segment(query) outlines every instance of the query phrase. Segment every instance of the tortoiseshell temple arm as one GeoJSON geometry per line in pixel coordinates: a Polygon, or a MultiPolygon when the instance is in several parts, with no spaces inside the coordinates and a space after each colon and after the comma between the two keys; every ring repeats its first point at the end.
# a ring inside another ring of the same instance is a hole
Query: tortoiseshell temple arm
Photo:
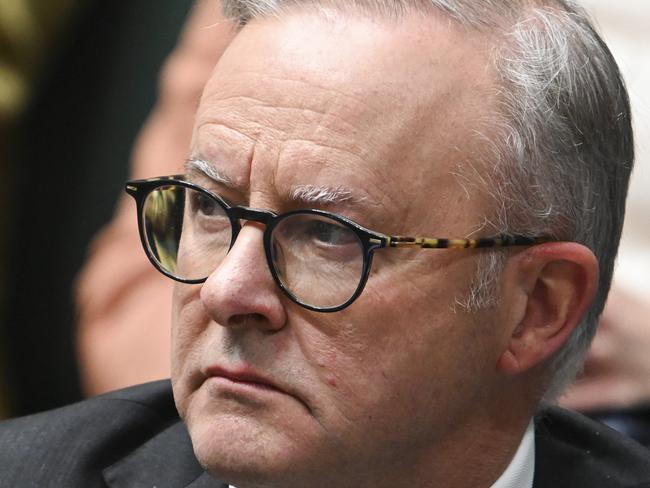
{"type": "Polygon", "coordinates": [[[433,238],[419,237],[397,236],[387,236],[386,247],[410,247],[448,249],[460,249],[489,248],[540,244],[553,240],[545,237],[532,237],[515,235],[513,236],[500,236],[492,238],[466,239],[433,238]]]}

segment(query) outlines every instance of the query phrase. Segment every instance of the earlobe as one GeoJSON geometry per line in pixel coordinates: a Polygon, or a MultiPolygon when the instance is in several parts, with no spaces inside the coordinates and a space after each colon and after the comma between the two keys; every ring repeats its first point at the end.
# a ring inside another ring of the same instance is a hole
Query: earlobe
{"type": "Polygon", "coordinates": [[[506,324],[509,332],[507,347],[498,359],[497,369],[505,374],[514,375],[530,370],[548,359],[561,348],[583,317],[596,292],[598,277],[598,265],[595,255],[586,247],[578,243],[560,242],[539,245],[526,250],[511,259],[506,270],[506,278],[511,284],[508,291],[518,298],[507,302],[514,309],[509,311],[510,323],[506,324]]]}

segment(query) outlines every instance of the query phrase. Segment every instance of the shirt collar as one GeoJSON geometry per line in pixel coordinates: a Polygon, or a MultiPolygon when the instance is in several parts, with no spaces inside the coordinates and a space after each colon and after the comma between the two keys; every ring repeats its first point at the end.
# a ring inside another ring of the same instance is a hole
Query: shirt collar
{"type": "MultiPolygon", "coordinates": [[[[520,444],[512,460],[506,469],[496,482],[490,488],[532,488],[534,475],[535,457],[534,424],[532,419],[528,426],[520,444]]],[[[236,488],[233,486],[228,484],[228,488],[236,488]]]]}

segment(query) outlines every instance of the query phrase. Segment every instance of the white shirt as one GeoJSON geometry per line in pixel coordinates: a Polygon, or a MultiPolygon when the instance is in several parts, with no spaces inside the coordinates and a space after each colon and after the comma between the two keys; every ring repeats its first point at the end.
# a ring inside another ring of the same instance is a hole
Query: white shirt
{"type": "MultiPolygon", "coordinates": [[[[522,440],[512,460],[506,469],[500,477],[490,488],[532,488],[533,484],[535,456],[534,424],[532,420],[529,424],[522,440]]],[[[229,484],[228,488],[236,488],[229,484]]]]}

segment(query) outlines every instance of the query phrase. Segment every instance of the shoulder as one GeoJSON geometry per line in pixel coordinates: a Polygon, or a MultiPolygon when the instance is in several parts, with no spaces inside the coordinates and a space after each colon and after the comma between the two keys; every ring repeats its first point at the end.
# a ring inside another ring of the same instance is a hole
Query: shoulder
{"type": "Polygon", "coordinates": [[[535,488],[556,487],[597,486],[601,488],[650,488],[650,451],[635,442],[604,425],[589,419],[577,413],[556,407],[547,407],[540,411],[536,418],[536,479],[535,488]]]}
{"type": "Polygon", "coordinates": [[[118,391],[55,410],[26,417],[14,419],[0,423],[0,487],[11,486],[102,486],[100,471],[102,466],[109,465],[164,429],[179,421],[174,404],[169,381],[160,381],[118,391]]]}

